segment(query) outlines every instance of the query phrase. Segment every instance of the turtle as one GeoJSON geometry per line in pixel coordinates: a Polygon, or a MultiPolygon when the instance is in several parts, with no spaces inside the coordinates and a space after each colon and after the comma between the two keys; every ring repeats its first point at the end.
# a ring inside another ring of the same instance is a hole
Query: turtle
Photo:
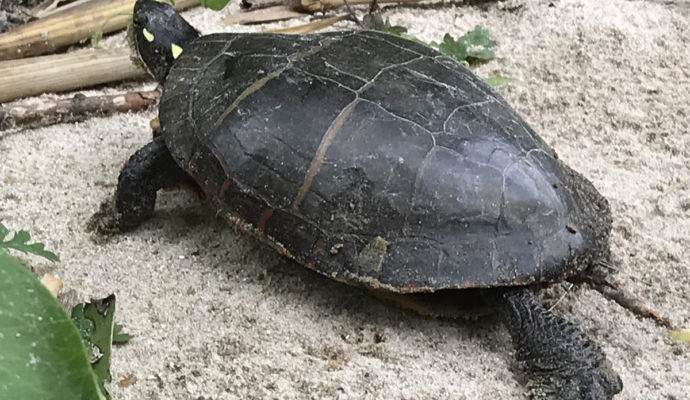
{"type": "Polygon", "coordinates": [[[157,191],[184,182],[193,183],[216,213],[235,226],[255,236],[298,264],[335,280],[406,300],[451,293],[499,312],[514,342],[516,357],[534,397],[553,399],[610,399],[622,390],[622,380],[601,349],[571,322],[544,307],[534,290],[588,273],[599,262],[610,257],[611,210],[608,203],[589,180],[563,163],[546,143],[500,95],[468,69],[429,46],[382,32],[366,30],[328,32],[296,36],[264,33],[218,33],[202,35],[168,4],[147,0],[136,1],[129,33],[137,58],[163,88],[158,115],[160,130],[153,140],[134,153],[121,170],[114,196],[106,200],[91,220],[89,228],[105,234],[133,230],[153,215],[157,191]]]}

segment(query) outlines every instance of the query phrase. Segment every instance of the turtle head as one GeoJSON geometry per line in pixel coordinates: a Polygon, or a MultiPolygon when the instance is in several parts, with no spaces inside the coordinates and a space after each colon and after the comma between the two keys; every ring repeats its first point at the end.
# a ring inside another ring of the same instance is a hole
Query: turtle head
{"type": "Polygon", "coordinates": [[[171,5],[151,0],[137,0],[134,7],[132,24],[129,29],[130,44],[135,49],[139,59],[150,73],[159,83],[163,84],[170,69],[175,60],[182,52],[185,45],[198,37],[200,33],[177,13],[171,5]]]}

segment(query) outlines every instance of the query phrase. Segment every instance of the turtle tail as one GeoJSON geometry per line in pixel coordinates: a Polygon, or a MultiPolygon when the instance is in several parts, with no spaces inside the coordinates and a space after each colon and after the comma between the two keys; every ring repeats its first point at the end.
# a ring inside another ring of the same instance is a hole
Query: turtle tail
{"type": "Polygon", "coordinates": [[[545,309],[538,298],[526,288],[502,293],[502,310],[516,350],[516,358],[529,378],[532,398],[541,399],[578,400],[598,400],[611,399],[623,389],[622,381],[598,346],[587,338],[575,325],[545,309]]]}

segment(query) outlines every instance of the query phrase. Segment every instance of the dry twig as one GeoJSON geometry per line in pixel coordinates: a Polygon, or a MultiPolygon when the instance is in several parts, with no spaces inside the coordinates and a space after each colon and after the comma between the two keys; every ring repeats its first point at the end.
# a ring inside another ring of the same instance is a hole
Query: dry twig
{"type": "Polygon", "coordinates": [[[349,15],[341,15],[332,17],[314,20],[314,21],[305,24],[284,28],[274,29],[263,31],[269,33],[296,34],[303,34],[313,32],[320,30],[330,26],[341,20],[346,19],[349,15]]]}
{"type": "Polygon", "coordinates": [[[77,94],[71,98],[61,99],[39,99],[29,104],[6,104],[0,107],[0,131],[11,129],[24,129],[50,125],[58,123],[81,121],[93,116],[104,116],[119,112],[138,111],[156,103],[160,97],[160,93],[156,91],[147,91],[143,92],[130,92],[116,95],[88,96],[77,94]]]}

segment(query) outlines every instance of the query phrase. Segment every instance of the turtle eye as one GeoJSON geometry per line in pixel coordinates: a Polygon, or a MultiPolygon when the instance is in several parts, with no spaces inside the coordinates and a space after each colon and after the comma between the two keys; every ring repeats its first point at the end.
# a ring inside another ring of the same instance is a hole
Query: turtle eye
{"type": "Polygon", "coordinates": [[[142,33],[145,39],[149,42],[153,42],[154,40],[154,35],[145,28],[142,28],[142,33]]]}
{"type": "Polygon", "coordinates": [[[174,43],[171,46],[171,52],[174,59],[177,59],[182,52],[183,51],[182,47],[174,43]]]}

